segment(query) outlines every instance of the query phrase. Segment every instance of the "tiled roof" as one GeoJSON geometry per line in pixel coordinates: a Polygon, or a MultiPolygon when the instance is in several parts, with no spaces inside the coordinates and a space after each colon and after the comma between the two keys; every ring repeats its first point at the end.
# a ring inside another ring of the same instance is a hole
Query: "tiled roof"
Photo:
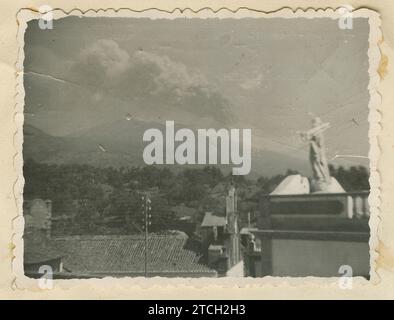
{"type": "MultiPolygon", "coordinates": [[[[53,240],[65,255],[64,262],[64,268],[75,274],[90,274],[102,275],[121,274],[133,276],[138,274],[143,275],[145,263],[145,241],[143,235],[128,235],[126,236],[84,236],[57,238],[53,240]]],[[[176,234],[150,234],[148,238],[148,272],[159,274],[190,274],[197,273],[201,276],[214,276],[216,272],[199,262],[200,257],[193,251],[188,248],[188,237],[182,233],[176,234]]]]}
{"type": "Polygon", "coordinates": [[[225,226],[227,222],[226,221],[226,217],[217,215],[211,212],[207,212],[205,215],[201,225],[201,227],[225,226]]]}

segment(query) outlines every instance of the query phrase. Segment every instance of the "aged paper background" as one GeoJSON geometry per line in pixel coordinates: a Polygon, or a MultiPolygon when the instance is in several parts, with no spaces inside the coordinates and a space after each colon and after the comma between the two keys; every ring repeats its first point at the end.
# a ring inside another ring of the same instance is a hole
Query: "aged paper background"
{"type": "Polygon", "coordinates": [[[32,298],[36,299],[55,298],[171,298],[197,298],[230,299],[244,298],[255,299],[290,298],[393,298],[394,269],[393,236],[389,229],[394,227],[394,223],[390,213],[393,207],[390,197],[393,188],[389,178],[394,174],[390,165],[393,145],[391,120],[394,114],[390,109],[393,99],[391,91],[393,78],[390,72],[390,62],[393,57],[394,33],[393,23],[394,5],[390,0],[384,1],[309,1],[220,1],[146,1],[142,4],[135,1],[113,1],[107,5],[93,1],[59,1],[42,2],[38,1],[16,1],[16,3],[1,4],[1,40],[2,46],[0,83],[2,88],[1,111],[1,136],[0,143],[1,153],[0,172],[2,179],[0,186],[0,223],[0,298],[32,298]],[[101,281],[99,288],[94,285],[94,281],[82,282],[76,280],[70,281],[68,288],[63,289],[55,285],[52,290],[25,290],[15,284],[15,275],[12,268],[13,248],[12,240],[13,230],[13,220],[17,215],[17,205],[14,195],[18,168],[15,164],[17,150],[14,145],[16,127],[23,119],[16,113],[15,104],[16,62],[18,53],[16,12],[21,8],[37,8],[44,4],[67,11],[76,8],[83,10],[105,8],[131,8],[135,10],[150,8],[158,8],[170,11],[177,7],[182,8],[188,7],[197,10],[204,7],[210,7],[214,10],[224,7],[235,10],[241,6],[269,12],[285,7],[298,8],[336,8],[347,4],[356,8],[368,8],[378,11],[381,15],[384,40],[381,44],[382,57],[379,72],[383,79],[378,90],[382,96],[382,102],[380,108],[382,129],[379,135],[379,142],[381,150],[381,156],[378,166],[381,182],[381,194],[378,257],[376,261],[377,273],[374,283],[365,281],[355,281],[352,290],[341,290],[336,281],[324,282],[318,285],[311,282],[302,280],[290,283],[282,281],[255,281],[246,281],[242,287],[232,286],[224,288],[219,285],[213,285],[208,290],[195,280],[186,285],[180,285],[167,280],[164,287],[159,287],[156,279],[149,279],[149,288],[136,285],[122,286],[120,281],[101,281]]]}

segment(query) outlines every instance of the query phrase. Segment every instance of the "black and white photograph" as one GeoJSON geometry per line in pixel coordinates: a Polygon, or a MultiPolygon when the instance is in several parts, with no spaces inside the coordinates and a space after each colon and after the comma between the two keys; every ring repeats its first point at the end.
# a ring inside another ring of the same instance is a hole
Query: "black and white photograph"
{"type": "Polygon", "coordinates": [[[371,24],[368,17],[350,15],[343,17],[239,17],[213,18],[189,17],[165,18],[101,16],[67,16],[45,25],[36,19],[28,21],[24,35],[23,86],[24,90],[23,157],[23,267],[25,276],[34,279],[49,273],[53,279],[74,279],[140,277],[196,278],[329,277],[349,276],[370,279],[370,149],[370,56],[371,24]]]}

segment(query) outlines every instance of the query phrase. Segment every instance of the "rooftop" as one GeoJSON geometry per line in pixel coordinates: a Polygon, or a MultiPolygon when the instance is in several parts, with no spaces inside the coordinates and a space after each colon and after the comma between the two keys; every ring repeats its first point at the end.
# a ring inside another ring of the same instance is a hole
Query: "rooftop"
{"type": "Polygon", "coordinates": [[[215,227],[226,226],[227,223],[226,218],[227,217],[221,216],[220,216],[212,212],[206,212],[205,215],[201,225],[201,227],[212,227],[217,226],[215,227]]]}
{"type": "MultiPolygon", "coordinates": [[[[144,235],[107,236],[78,236],[55,238],[49,241],[52,248],[48,255],[63,256],[64,269],[76,275],[104,276],[119,275],[135,276],[144,274],[145,266],[145,242],[144,235]]],[[[193,246],[186,234],[179,231],[167,234],[150,234],[148,238],[147,251],[147,267],[148,273],[164,276],[173,275],[193,276],[194,273],[200,276],[215,276],[216,272],[200,262],[200,255],[193,250],[193,246]]],[[[46,251],[47,244],[32,249],[32,245],[25,241],[25,251],[30,257],[30,250],[39,251],[46,251]]]]}
{"type": "Polygon", "coordinates": [[[176,217],[181,218],[189,217],[193,219],[197,212],[197,209],[185,206],[186,205],[180,204],[182,205],[179,205],[171,207],[171,210],[175,213],[176,217]]]}

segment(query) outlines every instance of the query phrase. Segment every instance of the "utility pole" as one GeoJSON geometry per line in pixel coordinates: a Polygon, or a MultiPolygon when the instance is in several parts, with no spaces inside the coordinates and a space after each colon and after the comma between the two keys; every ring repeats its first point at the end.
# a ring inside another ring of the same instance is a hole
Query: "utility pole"
{"type": "Polygon", "coordinates": [[[144,226],[145,240],[144,257],[145,255],[144,268],[145,277],[147,277],[148,273],[147,267],[148,263],[148,234],[149,230],[148,229],[151,224],[151,213],[150,215],[151,209],[151,201],[148,194],[143,194],[142,197],[142,211],[144,226]]]}

